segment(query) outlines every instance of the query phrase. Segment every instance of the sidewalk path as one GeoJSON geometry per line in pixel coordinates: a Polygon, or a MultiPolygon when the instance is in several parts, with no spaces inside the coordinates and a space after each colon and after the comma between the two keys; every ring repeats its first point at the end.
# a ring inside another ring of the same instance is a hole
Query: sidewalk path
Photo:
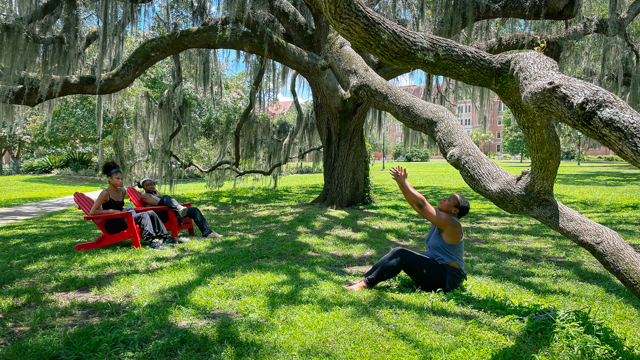
{"type": "MultiPolygon", "coordinates": [[[[28,204],[6,208],[0,208],[0,226],[8,224],[17,221],[31,218],[52,212],[64,210],[76,205],[73,198],[73,195],[62,197],[28,204]]],[[[84,194],[95,200],[102,190],[98,190],[84,194]]]]}

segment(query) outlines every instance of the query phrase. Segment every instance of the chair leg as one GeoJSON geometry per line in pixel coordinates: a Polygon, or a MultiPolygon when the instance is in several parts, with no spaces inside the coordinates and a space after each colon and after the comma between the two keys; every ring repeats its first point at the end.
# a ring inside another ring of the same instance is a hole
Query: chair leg
{"type": "Polygon", "coordinates": [[[74,250],[79,251],[84,251],[98,248],[102,246],[99,242],[106,237],[105,236],[104,234],[100,236],[95,240],[91,242],[79,244],[74,247],[74,250]]]}
{"type": "Polygon", "coordinates": [[[140,237],[139,233],[136,228],[136,231],[132,231],[132,235],[131,239],[132,241],[132,245],[136,248],[141,248],[140,237]]]}
{"type": "Polygon", "coordinates": [[[192,236],[195,235],[193,224],[193,222],[190,227],[188,229],[188,234],[192,236]]]}

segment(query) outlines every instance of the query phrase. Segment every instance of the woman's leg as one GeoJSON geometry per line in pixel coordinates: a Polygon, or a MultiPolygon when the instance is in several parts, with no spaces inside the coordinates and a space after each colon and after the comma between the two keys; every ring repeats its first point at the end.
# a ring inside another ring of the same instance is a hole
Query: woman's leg
{"type": "Polygon", "coordinates": [[[110,234],[115,234],[120,232],[126,230],[128,226],[125,218],[118,218],[114,219],[108,219],[105,223],[105,230],[110,234]]]}
{"type": "Polygon", "coordinates": [[[135,223],[138,225],[142,234],[142,239],[146,241],[151,241],[155,239],[156,235],[153,224],[150,218],[150,212],[137,212],[134,216],[135,223]]]}
{"type": "Polygon", "coordinates": [[[372,287],[383,281],[394,277],[403,271],[424,291],[434,291],[438,289],[444,289],[446,285],[446,272],[443,266],[436,261],[426,256],[410,250],[397,247],[387,254],[372,267],[364,276],[364,284],[368,287],[372,287]]]}
{"type": "Polygon", "coordinates": [[[195,207],[189,207],[187,213],[186,217],[192,219],[195,223],[201,232],[204,238],[213,232],[210,228],[206,220],[199,209],[195,207]]]}

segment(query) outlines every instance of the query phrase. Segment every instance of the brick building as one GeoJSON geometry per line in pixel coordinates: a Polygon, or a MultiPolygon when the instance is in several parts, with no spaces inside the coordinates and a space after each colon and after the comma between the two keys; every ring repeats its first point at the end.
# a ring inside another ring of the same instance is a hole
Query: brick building
{"type": "MultiPolygon", "coordinates": [[[[485,110],[487,119],[486,124],[486,129],[494,137],[490,144],[484,144],[482,150],[486,152],[503,153],[502,134],[503,129],[502,120],[503,113],[506,108],[503,102],[496,95],[492,101],[485,110]]],[[[455,112],[460,122],[467,134],[471,134],[475,130],[482,126],[479,122],[479,115],[477,107],[473,104],[471,99],[457,101],[455,112]]],[[[403,127],[401,123],[393,120],[386,135],[389,142],[388,149],[392,149],[396,144],[401,143],[404,139],[403,127]]],[[[273,116],[277,114],[284,114],[291,106],[291,102],[287,101],[274,104],[269,104],[269,114],[273,116]]],[[[400,86],[399,88],[417,97],[422,98],[424,93],[425,85],[409,85],[407,86],[400,86]]],[[[587,151],[587,155],[607,155],[614,154],[613,151],[605,147],[587,151]]],[[[435,83],[431,92],[433,100],[439,95],[435,83]]],[[[439,85],[444,88],[444,83],[439,85]]],[[[380,159],[382,155],[380,152],[380,159]]]]}

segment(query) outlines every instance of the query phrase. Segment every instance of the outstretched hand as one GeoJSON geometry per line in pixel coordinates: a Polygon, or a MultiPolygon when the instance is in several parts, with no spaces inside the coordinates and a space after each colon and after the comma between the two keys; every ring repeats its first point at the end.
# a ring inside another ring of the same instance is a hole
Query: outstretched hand
{"type": "Polygon", "coordinates": [[[406,169],[401,166],[398,166],[394,168],[391,168],[390,173],[393,179],[398,183],[406,180],[408,176],[408,173],[406,169]]]}

